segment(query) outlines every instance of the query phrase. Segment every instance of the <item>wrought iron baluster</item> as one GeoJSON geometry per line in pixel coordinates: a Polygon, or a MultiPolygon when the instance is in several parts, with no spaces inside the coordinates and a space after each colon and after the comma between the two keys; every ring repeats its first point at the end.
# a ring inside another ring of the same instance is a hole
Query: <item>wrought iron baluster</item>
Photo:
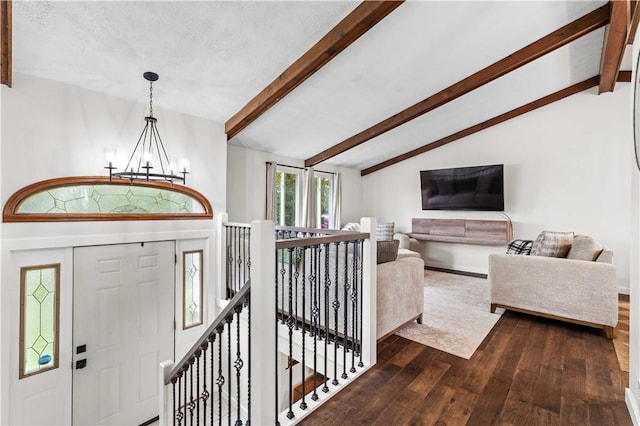
{"type": "Polygon", "coordinates": [[[210,425],[214,426],[214,408],[215,404],[214,377],[215,365],[214,360],[215,346],[216,336],[214,332],[208,339],[211,344],[211,350],[210,357],[211,369],[210,386],[211,392],[210,415],[210,425]]]}
{"type": "Polygon", "coordinates": [[[185,426],[187,423],[187,411],[188,407],[187,388],[188,384],[187,383],[188,377],[187,375],[188,365],[185,365],[183,369],[184,377],[184,418],[185,426]]]}
{"type": "Polygon", "coordinates": [[[346,359],[348,348],[348,307],[349,307],[347,298],[349,289],[348,264],[349,245],[347,241],[344,242],[345,255],[344,259],[345,263],[344,268],[344,283],[343,302],[344,306],[343,310],[344,314],[344,322],[343,349],[343,372],[341,376],[343,379],[347,379],[348,377],[346,373],[346,359]]]}
{"type": "MultiPolygon", "coordinates": [[[[178,384],[178,408],[176,413],[175,414],[175,418],[177,419],[178,425],[179,426],[181,426],[184,415],[182,411],[181,396],[182,375],[182,371],[177,372],[178,384]]],[[[175,400],[175,396],[174,394],[174,398],[175,400]]]]}
{"type": "Polygon", "coordinates": [[[313,336],[314,340],[313,351],[314,356],[313,365],[313,393],[311,397],[312,401],[316,401],[320,398],[317,393],[317,341],[319,332],[318,327],[318,322],[319,310],[317,303],[318,282],[320,273],[319,272],[318,245],[313,245],[313,262],[314,274],[312,286],[312,296],[313,302],[312,317],[312,321],[314,332],[313,336]]]}
{"type": "Polygon", "coordinates": [[[358,366],[363,368],[364,364],[362,359],[362,355],[363,333],[363,302],[362,298],[363,292],[363,277],[364,255],[364,240],[361,240],[360,249],[360,256],[361,260],[360,265],[360,278],[359,282],[360,294],[361,295],[360,300],[359,323],[359,327],[360,332],[359,334],[360,338],[359,347],[359,359],[358,366]]]}
{"type": "Polygon", "coordinates": [[[247,235],[248,246],[247,253],[247,261],[246,263],[248,276],[246,281],[251,279],[251,275],[251,229],[249,226],[249,228],[245,228],[247,235]]]}
{"type": "Polygon", "coordinates": [[[231,400],[232,391],[231,362],[231,338],[232,334],[231,330],[231,326],[233,319],[232,315],[225,319],[227,324],[227,369],[228,379],[227,383],[228,387],[228,400],[227,405],[228,421],[228,425],[231,426],[232,413],[231,400]]]}
{"type": "MultiPolygon", "coordinates": [[[[236,284],[234,290],[235,291],[239,291],[242,286],[243,285],[239,282],[242,281],[242,251],[240,247],[242,243],[242,239],[240,237],[240,227],[236,225],[237,233],[237,239],[238,249],[237,253],[239,258],[235,261],[238,265],[238,275],[236,278],[236,284]]],[[[231,334],[228,335],[231,336],[231,334]]]]}
{"type": "Polygon", "coordinates": [[[306,362],[306,309],[306,263],[306,247],[302,247],[302,287],[302,353],[301,374],[302,380],[302,399],[299,407],[303,410],[307,409],[306,396],[306,382],[305,378],[306,362]]]}
{"type": "Polygon", "coordinates": [[[239,289],[246,283],[247,279],[247,264],[246,266],[247,258],[247,242],[246,237],[247,239],[246,229],[243,227],[241,231],[242,233],[242,257],[243,261],[242,272],[242,278],[239,284],[239,289]]]}
{"type": "Polygon", "coordinates": [[[329,334],[329,298],[331,282],[329,268],[329,260],[330,256],[329,249],[329,243],[325,243],[324,246],[324,294],[323,302],[324,308],[324,333],[325,337],[324,352],[324,378],[322,391],[325,393],[329,392],[328,383],[329,376],[328,371],[328,343],[330,339],[329,334]]]}
{"type": "Polygon", "coordinates": [[[175,394],[176,386],[176,381],[177,381],[176,377],[171,378],[172,388],[172,409],[173,425],[176,426],[176,392],[175,394]]]}
{"type": "Polygon", "coordinates": [[[293,392],[293,329],[295,321],[292,314],[293,308],[293,267],[292,263],[293,259],[293,248],[288,248],[289,263],[288,274],[288,307],[287,318],[289,350],[288,354],[289,386],[289,394],[287,418],[291,419],[295,416],[292,410],[293,392]]]}
{"type": "Polygon", "coordinates": [[[333,302],[334,316],[335,321],[334,334],[334,371],[332,385],[338,385],[337,361],[338,357],[337,353],[339,341],[338,343],[339,334],[338,331],[339,323],[339,309],[340,305],[339,298],[339,253],[340,243],[336,241],[335,246],[335,297],[333,302]]]}
{"type": "MultiPolygon", "coordinates": [[[[294,278],[295,279],[294,284],[294,301],[295,305],[294,309],[295,329],[298,330],[299,328],[298,322],[299,318],[298,305],[298,290],[299,272],[300,262],[303,261],[299,258],[301,251],[300,247],[295,249],[296,256],[294,278]]],[[[304,322],[303,325],[304,328],[304,322]]]]}
{"type": "Polygon", "coordinates": [[[201,396],[203,403],[203,407],[202,411],[203,415],[203,424],[206,425],[207,409],[207,402],[210,395],[208,391],[207,384],[207,350],[209,345],[206,340],[201,346],[203,353],[203,390],[201,396]]]}
{"type": "Polygon", "coordinates": [[[199,396],[200,388],[200,362],[201,350],[197,350],[195,354],[196,360],[196,396],[195,400],[196,420],[196,426],[199,426],[200,413],[200,400],[199,396]]]}
{"type": "Polygon", "coordinates": [[[219,426],[223,425],[222,424],[222,400],[223,392],[222,390],[225,380],[223,373],[222,365],[223,361],[222,352],[222,344],[223,346],[222,338],[222,334],[224,331],[224,325],[216,329],[218,336],[218,377],[216,382],[218,389],[218,422],[219,426]]]}
{"type": "Polygon", "coordinates": [[[233,267],[232,269],[233,261],[233,229],[231,226],[227,226],[227,239],[226,244],[227,256],[228,256],[226,268],[227,270],[227,283],[226,298],[231,300],[231,292],[233,284],[233,267]]]}
{"type": "Polygon", "coordinates": [[[281,283],[280,281],[281,289],[281,306],[280,304],[281,309],[280,314],[281,312],[281,323],[285,325],[285,316],[284,312],[285,308],[285,276],[286,272],[285,267],[285,255],[286,253],[284,249],[279,250],[280,258],[280,265],[281,283]]]}
{"type": "Polygon", "coordinates": [[[352,320],[351,349],[351,364],[350,373],[356,373],[355,364],[355,343],[357,338],[356,333],[357,302],[358,295],[357,288],[358,277],[357,276],[358,254],[357,245],[359,241],[355,240],[353,242],[353,275],[351,293],[352,316],[352,320]]]}
{"type": "Polygon", "coordinates": [[[251,369],[251,358],[252,354],[251,349],[251,294],[247,293],[246,301],[248,320],[247,330],[248,338],[248,369],[247,380],[248,384],[247,391],[247,420],[245,423],[246,426],[250,426],[251,422],[251,369]]]}
{"type": "Polygon", "coordinates": [[[237,390],[236,394],[237,400],[237,416],[235,426],[242,426],[241,413],[241,370],[243,367],[244,361],[242,360],[241,353],[240,325],[240,314],[243,308],[242,304],[241,304],[235,308],[236,316],[236,359],[234,363],[234,367],[236,370],[237,384],[236,382],[237,390]]]}
{"type": "Polygon", "coordinates": [[[189,359],[189,364],[188,371],[189,369],[190,397],[188,405],[188,406],[190,417],[190,425],[193,426],[193,421],[195,405],[193,395],[193,365],[195,360],[193,357],[189,359]]]}
{"type": "Polygon", "coordinates": [[[323,341],[322,324],[322,315],[323,311],[321,309],[321,296],[322,290],[324,286],[321,287],[322,269],[321,270],[322,260],[323,246],[319,244],[318,249],[318,253],[316,261],[317,265],[317,270],[316,277],[317,281],[315,294],[317,311],[317,320],[316,322],[318,339],[323,341]]]}

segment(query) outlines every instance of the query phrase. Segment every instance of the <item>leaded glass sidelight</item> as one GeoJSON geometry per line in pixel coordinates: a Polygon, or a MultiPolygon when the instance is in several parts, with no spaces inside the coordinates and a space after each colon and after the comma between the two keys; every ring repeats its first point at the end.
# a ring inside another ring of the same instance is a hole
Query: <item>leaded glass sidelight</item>
{"type": "Polygon", "coordinates": [[[185,329],[199,325],[203,323],[202,304],[203,280],[203,273],[202,269],[203,263],[203,251],[201,250],[183,252],[183,329],[185,329]]]}
{"type": "Polygon", "coordinates": [[[33,266],[21,268],[20,341],[20,379],[48,370],[58,368],[59,305],[60,269],[60,264],[33,266]]]}

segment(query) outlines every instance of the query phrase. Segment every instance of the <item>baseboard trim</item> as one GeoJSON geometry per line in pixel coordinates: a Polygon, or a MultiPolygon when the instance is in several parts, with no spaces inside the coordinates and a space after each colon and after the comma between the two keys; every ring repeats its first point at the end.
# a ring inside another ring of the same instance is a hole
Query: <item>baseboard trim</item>
{"type": "Polygon", "coordinates": [[[626,387],[625,392],[625,401],[632,421],[634,426],[640,426],[640,413],[638,409],[638,405],[636,400],[633,395],[630,389],[626,387]]]}
{"type": "Polygon", "coordinates": [[[424,269],[426,270],[430,270],[440,272],[450,273],[460,275],[472,277],[479,278],[487,279],[488,275],[486,274],[471,272],[455,270],[425,265],[424,269]]]}

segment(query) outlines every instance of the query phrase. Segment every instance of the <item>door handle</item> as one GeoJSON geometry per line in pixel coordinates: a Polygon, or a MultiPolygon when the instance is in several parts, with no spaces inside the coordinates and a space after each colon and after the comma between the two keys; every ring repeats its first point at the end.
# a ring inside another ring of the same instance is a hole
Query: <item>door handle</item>
{"type": "Polygon", "coordinates": [[[82,360],[77,360],[75,364],[75,369],[80,369],[85,368],[87,363],[86,359],[80,359],[82,360]]]}

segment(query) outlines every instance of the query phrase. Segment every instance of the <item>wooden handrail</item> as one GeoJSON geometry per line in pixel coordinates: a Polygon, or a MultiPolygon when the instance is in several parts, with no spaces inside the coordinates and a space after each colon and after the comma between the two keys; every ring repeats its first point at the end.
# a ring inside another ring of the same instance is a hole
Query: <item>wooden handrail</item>
{"type": "Polygon", "coordinates": [[[217,328],[224,327],[227,318],[235,313],[235,309],[242,304],[246,303],[247,296],[250,294],[251,282],[249,279],[247,282],[238,292],[221,312],[193,346],[185,355],[180,362],[177,363],[166,377],[165,381],[165,385],[169,385],[179,372],[181,372],[187,364],[191,364],[191,360],[195,358],[195,354],[199,351],[212,334],[216,332],[217,328]]]}
{"type": "Polygon", "coordinates": [[[291,226],[275,226],[276,231],[302,232],[303,233],[314,233],[318,234],[319,233],[328,235],[331,234],[339,234],[343,233],[348,232],[352,233],[354,231],[346,231],[334,229],[320,228],[299,227],[291,226]]]}
{"type": "Polygon", "coordinates": [[[276,241],[276,249],[281,249],[313,246],[348,241],[358,241],[366,239],[370,237],[370,233],[364,233],[347,231],[343,231],[339,234],[318,236],[313,237],[297,238],[285,239],[276,241]]]}

